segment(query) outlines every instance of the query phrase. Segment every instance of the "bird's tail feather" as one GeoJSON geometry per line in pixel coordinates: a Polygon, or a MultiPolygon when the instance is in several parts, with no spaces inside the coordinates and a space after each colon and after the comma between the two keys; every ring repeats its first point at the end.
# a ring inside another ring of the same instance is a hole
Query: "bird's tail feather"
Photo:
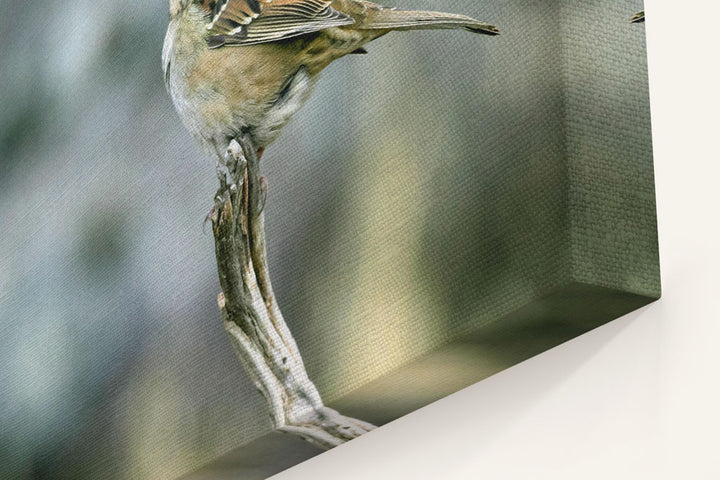
{"type": "Polygon", "coordinates": [[[493,35],[499,34],[499,29],[492,25],[479,21],[467,16],[438,12],[389,9],[384,9],[368,22],[358,26],[358,28],[368,29],[408,30],[423,29],[456,29],[463,28],[472,32],[493,35]]]}

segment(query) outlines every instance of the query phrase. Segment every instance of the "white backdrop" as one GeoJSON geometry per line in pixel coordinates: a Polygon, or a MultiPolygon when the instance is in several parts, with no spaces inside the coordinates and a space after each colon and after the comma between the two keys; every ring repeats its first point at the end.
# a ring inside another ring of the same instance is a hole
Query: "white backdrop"
{"type": "Polygon", "coordinates": [[[710,1],[647,0],[647,32],[664,298],[659,302],[532,359],[335,450],[278,475],[278,480],[334,479],[574,479],[720,479],[720,304],[715,296],[720,292],[720,203],[718,138],[720,134],[720,110],[717,20],[720,16],[720,5],[710,1]]]}

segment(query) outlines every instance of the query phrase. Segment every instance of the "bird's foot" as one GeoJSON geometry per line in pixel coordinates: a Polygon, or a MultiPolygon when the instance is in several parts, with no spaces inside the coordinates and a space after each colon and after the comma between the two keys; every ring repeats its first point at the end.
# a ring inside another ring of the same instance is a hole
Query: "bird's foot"
{"type": "Polygon", "coordinates": [[[232,139],[228,146],[225,157],[225,162],[228,172],[233,180],[233,183],[237,184],[241,182],[244,177],[247,163],[241,145],[234,139],[232,139]]]}

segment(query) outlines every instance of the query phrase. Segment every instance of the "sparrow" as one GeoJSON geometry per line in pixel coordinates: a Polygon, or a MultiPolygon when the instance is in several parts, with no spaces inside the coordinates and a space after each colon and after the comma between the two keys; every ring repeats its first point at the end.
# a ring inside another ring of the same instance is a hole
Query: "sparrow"
{"type": "Polygon", "coordinates": [[[500,32],[496,27],[463,15],[425,11],[399,10],[360,0],[169,0],[170,20],[164,43],[162,57],[166,87],[185,126],[209,152],[215,152],[221,160],[230,142],[240,135],[248,136],[259,155],[278,137],[281,129],[307,100],[322,70],[335,60],[349,54],[367,53],[363,45],[394,30],[435,29],[461,29],[481,34],[496,35],[500,32]]]}

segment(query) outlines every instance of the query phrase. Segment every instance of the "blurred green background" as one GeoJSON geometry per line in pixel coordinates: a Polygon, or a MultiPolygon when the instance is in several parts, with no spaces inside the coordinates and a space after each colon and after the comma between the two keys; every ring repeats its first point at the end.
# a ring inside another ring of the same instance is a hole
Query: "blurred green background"
{"type": "MultiPolygon", "coordinates": [[[[643,4],[638,0],[572,2],[539,0],[408,0],[390,5],[464,13],[500,26],[503,35],[491,38],[456,32],[393,33],[367,46],[371,54],[344,58],[327,69],[312,98],[262,158],[269,188],[266,216],[270,264],[277,296],[306,361],[308,371],[326,400],[333,400],[454,337],[519,306],[568,276],[571,238],[593,238],[593,232],[569,231],[568,201],[584,204],[580,194],[568,193],[569,178],[605,174],[585,169],[568,173],[569,155],[619,157],[632,166],[631,181],[652,184],[644,29],[628,20],[643,4]],[[609,134],[585,142],[592,125],[608,128],[609,134]]],[[[202,227],[216,188],[214,164],[183,129],[164,88],[160,56],[167,20],[166,1],[90,0],[57,3],[0,1],[0,278],[0,478],[172,479],[271,429],[266,407],[241,368],[222,329],[215,301],[218,292],[212,235],[202,227]]],[[[654,207],[645,190],[637,197],[621,199],[645,212],[654,207]]],[[[622,279],[628,289],[641,290],[649,275],[622,279]]],[[[615,239],[621,256],[623,239],[615,239]]]]}

